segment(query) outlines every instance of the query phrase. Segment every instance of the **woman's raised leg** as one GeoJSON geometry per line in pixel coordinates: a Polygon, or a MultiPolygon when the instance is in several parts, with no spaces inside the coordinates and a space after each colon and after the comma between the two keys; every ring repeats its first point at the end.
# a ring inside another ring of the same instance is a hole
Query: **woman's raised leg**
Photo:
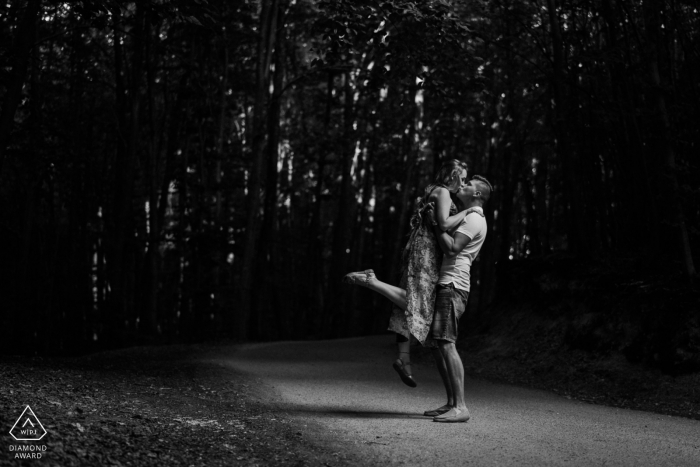
{"type": "Polygon", "coordinates": [[[343,278],[343,282],[356,285],[361,285],[382,295],[389,299],[393,303],[403,310],[406,310],[407,306],[406,297],[406,291],[400,288],[386,283],[379,280],[371,269],[365,271],[349,273],[343,278]]]}
{"type": "MultiPolygon", "coordinates": [[[[348,273],[343,279],[343,282],[351,284],[363,286],[384,296],[401,309],[406,311],[407,305],[406,292],[405,290],[378,280],[372,269],[359,272],[348,273]]],[[[410,354],[410,339],[397,334],[398,357],[393,366],[405,384],[411,387],[418,386],[412,377],[410,354]]]]}

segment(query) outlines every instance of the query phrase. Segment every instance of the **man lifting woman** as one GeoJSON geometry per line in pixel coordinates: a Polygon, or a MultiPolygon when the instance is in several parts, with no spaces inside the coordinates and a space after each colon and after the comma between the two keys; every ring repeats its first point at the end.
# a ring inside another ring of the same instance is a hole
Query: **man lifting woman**
{"type": "Polygon", "coordinates": [[[459,319],[465,310],[470,288],[470,269],[484,242],[487,231],[483,208],[493,189],[488,180],[478,175],[467,181],[466,165],[456,159],[443,164],[434,183],[428,186],[416,205],[416,210],[411,221],[412,231],[402,257],[402,277],[398,287],[380,281],[371,269],[346,275],[344,282],[363,286],[386,296],[394,305],[388,329],[396,333],[399,355],[393,365],[404,383],[412,387],[417,386],[411,371],[409,347],[411,338],[430,347],[446,389],[447,403],[437,409],[426,411],[425,416],[434,416],[434,421],[447,423],[464,422],[470,418],[464,399],[464,370],[455,346],[459,319]],[[460,208],[452,199],[452,195],[460,208]]]}

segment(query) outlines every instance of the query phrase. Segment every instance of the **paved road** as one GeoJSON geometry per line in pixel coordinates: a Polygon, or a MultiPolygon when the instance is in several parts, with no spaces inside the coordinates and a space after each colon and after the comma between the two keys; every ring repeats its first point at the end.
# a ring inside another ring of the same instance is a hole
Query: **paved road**
{"type": "Polygon", "coordinates": [[[391,367],[395,351],[390,336],[374,337],[315,342],[289,342],[250,345],[240,348],[220,363],[247,373],[263,383],[262,393],[271,403],[310,429],[323,442],[340,451],[353,452],[364,465],[535,466],[557,465],[584,466],[700,466],[700,422],[692,420],[643,412],[592,405],[567,399],[550,393],[468,379],[466,383],[467,402],[473,419],[464,424],[439,424],[421,415],[423,411],[443,404],[444,393],[436,369],[416,364],[413,373],[420,385],[415,390],[403,385],[391,367]]]}

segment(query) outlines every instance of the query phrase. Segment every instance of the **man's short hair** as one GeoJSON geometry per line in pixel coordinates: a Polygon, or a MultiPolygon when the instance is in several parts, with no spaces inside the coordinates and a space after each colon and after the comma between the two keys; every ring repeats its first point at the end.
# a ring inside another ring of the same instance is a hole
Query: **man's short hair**
{"type": "Polygon", "coordinates": [[[493,188],[491,184],[485,177],[478,175],[474,175],[471,179],[477,181],[479,187],[479,191],[481,192],[481,196],[484,202],[488,201],[492,192],[493,192],[493,188]]]}

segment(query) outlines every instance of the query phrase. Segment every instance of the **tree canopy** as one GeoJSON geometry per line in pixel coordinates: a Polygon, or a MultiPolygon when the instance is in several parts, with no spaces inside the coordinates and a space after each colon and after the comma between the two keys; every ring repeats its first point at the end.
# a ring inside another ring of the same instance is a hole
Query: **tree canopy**
{"type": "Polygon", "coordinates": [[[6,279],[0,336],[13,349],[81,351],[133,342],[197,340],[227,336],[261,339],[340,337],[378,332],[386,328],[383,300],[340,285],[344,273],[372,266],[389,283],[396,277],[414,203],[443,161],[456,158],[468,162],[470,174],[484,175],[497,187],[486,211],[491,233],[472,274],[479,285],[469,306],[483,314],[498,296],[497,264],[531,258],[561,257],[641,264],[682,281],[694,280],[700,242],[699,164],[700,130],[700,12],[689,0],[522,0],[330,1],[303,0],[85,1],[24,0],[0,2],[0,26],[4,32],[0,52],[0,263],[6,279]]]}

